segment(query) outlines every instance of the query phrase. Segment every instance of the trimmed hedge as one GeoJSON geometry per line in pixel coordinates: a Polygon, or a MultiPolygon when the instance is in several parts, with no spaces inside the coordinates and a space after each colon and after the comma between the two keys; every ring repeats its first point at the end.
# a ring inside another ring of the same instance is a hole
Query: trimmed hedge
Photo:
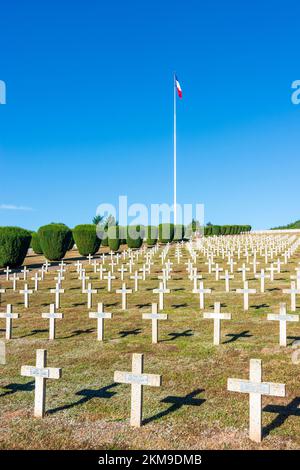
{"type": "Polygon", "coordinates": [[[72,231],[64,224],[49,224],[39,228],[38,233],[39,239],[44,256],[50,261],[57,261],[63,259],[70,245],[72,235],[72,231]]]}
{"type": "Polygon", "coordinates": [[[68,245],[68,250],[66,251],[68,251],[72,250],[75,244],[74,238],[73,237],[73,233],[71,233],[71,237],[69,247],[68,245]]]}
{"type": "Polygon", "coordinates": [[[148,246],[152,246],[156,245],[158,238],[158,228],[155,226],[147,226],[145,231],[146,241],[146,242],[148,246]]]}
{"type": "Polygon", "coordinates": [[[219,235],[231,235],[238,234],[251,231],[251,226],[249,225],[225,225],[221,226],[217,225],[209,225],[204,228],[204,235],[206,236],[219,235]]]}
{"type": "Polygon", "coordinates": [[[119,250],[120,245],[119,226],[111,226],[107,228],[108,240],[108,245],[111,250],[116,252],[117,251],[119,250]]]}
{"type": "Polygon", "coordinates": [[[25,258],[31,242],[31,233],[28,231],[19,227],[0,227],[0,267],[4,267],[8,266],[14,268],[18,267],[22,265],[25,258]]]}
{"type": "Polygon", "coordinates": [[[36,232],[32,232],[31,234],[32,236],[31,243],[31,247],[33,250],[35,254],[43,254],[43,252],[40,243],[38,235],[36,232]]]}
{"type": "Polygon", "coordinates": [[[73,235],[77,248],[79,252],[82,256],[88,256],[89,254],[93,255],[98,252],[99,248],[100,248],[101,242],[100,238],[98,238],[96,230],[96,225],[92,224],[83,224],[81,225],[77,225],[73,230],[73,235]]]}
{"type": "Polygon", "coordinates": [[[143,241],[140,225],[129,225],[128,227],[127,225],[126,236],[127,244],[128,248],[135,249],[141,248],[143,241]]]}
{"type": "Polygon", "coordinates": [[[169,243],[167,242],[172,242],[174,237],[174,224],[172,223],[163,223],[158,226],[159,235],[159,239],[160,243],[165,244],[169,243]]]}
{"type": "Polygon", "coordinates": [[[126,245],[127,241],[127,227],[125,226],[119,226],[119,230],[120,244],[122,245],[126,245]]]}

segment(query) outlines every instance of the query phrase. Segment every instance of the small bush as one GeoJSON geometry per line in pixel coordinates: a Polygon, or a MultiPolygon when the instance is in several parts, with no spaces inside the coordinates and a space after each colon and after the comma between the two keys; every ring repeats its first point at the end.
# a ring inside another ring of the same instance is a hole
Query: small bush
{"type": "Polygon", "coordinates": [[[170,223],[164,223],[159,225],[159,239],[160,243],[167,244],[168,242],[172,242],[174,237],[174,224],[170,223]]]}
{"type": "Polygon", "coordinates": [[[95,224],[83,224],[81,225],[77,225],[73,230],[73,235],[77,248],[79,252],[82,256],[88,256],[89,254],[93,255],[98,252],[101,242],[100,238],[98,238],[95,224]]]}
{"type": "Polygon", "coordinates": [[[30,245],[31,239],[31,233],[24,229],[17,227],[0,227],[0,267],[4,267],[8,266],[14,268],[18,267],[22,265],[25,258],[30,245]]]}
{"type": "Polygon", "coordinates": [[[67,250],[70,245],[72,234],[71,230],[67,226],[63,224],[50,224],[40,227],[38,233],[39,239],[43,253],[46,258],[51,261],[57,261],[62,259],[65,255],[67,250]]]}
{"type": "Polygon", "coordinates": [[[127,244],[128,248],[137,249],[141,247],[143,242],[143,239],[141,235],[141,227],[138,225],[130,225],[128,226],[127,227],[127,238],[126,236],[127,244]]]}
{"type": "Polygon", "coordinates": [[[112,251],[118,251],[120,246],[119,230],[119,226],[111,226],[107,228],[108,240],[108,245],[112,251]]]}
{"type": "Polygon", "coordinates": [[[68,245],[68,250],[66,251],[68,251],[72,250],[75,244],[74,237],[73,238],[73,233],[71,233],[71,237],[69,247],[68,245]]]}
{"type": "Polygon", "coordinates": [[[155,226],[147,226],[145,230],[146,242],[148,246],[152,246],[156,245],[158,238],[158,228],[155,226]]]}
{"type": "Polygon", "coordinates": [[[43,252],[40,243],[38,235],[36,232],[32,232],[31,234],[32,236],[31,243],[31,247],[33,250],[35,254],[42,254],[43,252]]]}

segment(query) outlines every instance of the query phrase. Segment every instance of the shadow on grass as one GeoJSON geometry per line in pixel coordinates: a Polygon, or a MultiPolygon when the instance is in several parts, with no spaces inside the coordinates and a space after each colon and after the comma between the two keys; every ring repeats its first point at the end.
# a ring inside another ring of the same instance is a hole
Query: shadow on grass
{"type": "Polygon", "coordinates": [[[155,421],[168,415],[171,413],[175,412],[184,406],[199,406],[205,402],[205,399],[195,398],[198,395],[204,391],[204,389],[197,389],[182,397],[174,396],[168,396],[160,402],[163,403],[171,404],[171,406],[165,410],[160,412],[153,416],[143,420],[143,424],[147,424],[153,421],[155,421]]]}
{"type": "Polygon", "coordinates": [[[269,308],[270,306],[269,304],[263,303],[261,304],[255,305],[251,305],[250,308],[253,308],[257,310],[263,308],[269,308]]]}
{"type": "Polygon", "coordinates": [[[152,304],[149,302],[150,303],[136,304],[136,307],[140,309],[143,308],[147,307],[151,307],[152,304]]]}
{"type": "Polygon", "coordinates": [[[18,338],[21,339],[27,337],[33,336],[40,333],[44,333],[50,331],[47,329],[35,329],[31,331],[31,333],[21,336],[18,338]]]}
{"type": "Polygon", "coordinates": [[[163,342],[172,341],[177,339],[181,337],[188,337],[193,336],[192,330],[190,329],[189,329],[182,332],[176,332],[170,333],[167,335],[171,337],[160,341],[163,342]]]}
{"type": "Polygon", "coordinates": [[[225,336],[228,337],[232,337],[228,340],[223,342],[223,344],[225,344],[233,342],[238,340],[239,339],[245,338],[249,338],[253,336],[252,334],[248,334],[249,332],[249,330],[246,330],[239,333],[226,334],[225,336]]]}
{"type": "Polygon", "coordinates": [[[119,331],[118,335],[119,334],[122,338],[124,338],[131,335],[135,336],[141,333],[142,331],[141,329],[137,328],[138,329],[131,330],[127,330],[119,331]]]}
{"type": "Polygon", "coordinates": [[[188,305],[187,303],[184,303],[180,304],[173,304],[172,307],[176,309],[181,308],[187,307],[188,305]]]}
{"type": "Polygon", "coordinates": [[[81,329],[75,330],[68,336],[62,337],[59,339],[68,339],[73,337],[78,336],[82,334],[87,334],[91,333],[95,331],[95,328],[90,328],[86,329],[81,329]]]}
{"type": "Polygon", "coordinates": [[[57,407],[52,409],[47,412],[47,414],[55,414],[55,413],[73,408],[73,407],[82,405],[86,403],[92,399],[97,398],[109,399],[117,393],[109,390],[114,388],[120,384],[115,383],[111,384],[97,390],[89,389],[85,389],[78,391],[75,395],[83,397],[74,402],[57,407]]]}
{"type": "Polygon", "coordinates": [[[291,416],[300,417],[300,407],[299,409],[300,401],[300,397],[295,397],[290,403],[285,406],[281,405],[268,405],[263,408],[263,411],[271,413],[276,413],[277,415],[272,422],[267,425],[263,430],[263,437],[267,436],[273,430],[283,425],[286,420],[291,416]]]}
{"type": "Polygon", "coordinates": [[[0,397],[2,397],[13,394],[18,392],[27,391],[33,391],[35,387],[35,381],[33,380],[25,384],[15,383],[0,387],[8,391],[5,392],[0,394],[0,397]]]}

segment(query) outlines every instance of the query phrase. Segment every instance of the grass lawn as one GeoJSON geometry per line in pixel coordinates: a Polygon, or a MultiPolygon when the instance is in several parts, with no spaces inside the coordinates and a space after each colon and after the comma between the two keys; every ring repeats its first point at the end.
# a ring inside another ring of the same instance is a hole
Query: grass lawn
{"type": "MultiPolygon", "coordinates": [[[[214,301],[222,302],[222,312],[230,312],[233,320],[221,321],[221,346],[213,346],[213,321],[203,319],[199,306],[199,296],[192,293],[193,283],[187,278],[186,265],[189,253],[185,248],[179,265],[174,257],[175,247],[170,248],[169,257],[173,263],[172,279],[167,283],[172,292],[165,296],[165,312],[169,315],[168,320],[159,322],[159,344],[151,344],[151,321],[142,320],[142,314],[151,310],[151,302],[158,302],[158,297],[151,290],[158,287],[157,275],[161,274],[161,260],[157,253],[152,271],[145,281],[140,281],[139,292],[128,295],[128,311],[121,311],[121,295],[114,292],[121,287],[121,279],[113,280],[113,292],[107,293],[107,281],[101,281],[84,258],[87,274],[98,292],[93,298],[93,312],[101,300],[106,310],[113,313],[113,319],[105,321],[105,342],[97,342],[96,321],[88,318],[87,295],[82,294],[74,263],[80,257],[76,251],[69,252],[66,258],[69,267],[62,285],[66,292],[61,297],[61,310],[65,319],[56,321],[56,340],[48,341],[48,320],[41,319],[41,313],[49,310],[49,304],[54,302],[54,294],[48,293],[55,285],[53,268],[40,284],[38,292],[30,296],[30,307],[25,310],[22,295],[13,292],[11,283],[2,274],[0,282],[7,290],[2,296],[1,312],[9,302],[21,316],[13,322],[13,339],[7,342],[7,365],[0,367],[0,449],[292,449],[300,449],[299,366],[291,362],[291,344],[300,334],[300,323],[287,323],[288,348],[279,348],[279,322],[266,321],[266,313],[278,313],[279,302],[286,302],[290,313],[290,296],[282,294],[282,289],[290,286],[290,276],[300,261],[299,249],[272,282],[266,280],[266,294],[259,294],[259,281],[248,273],[249,287],[257,289],[258,293],[249,297],[249,312],[243,312],[243,296],[233,291],[242,286],[242,274],[237,272],[229,293],[225,293],[224,281],[215,282],[215,274],[207,274],[206,260],[200,255],[197,262],[198,272],[203,273],[204,285],[213,289],[212,294],[206,296],[206,311],[212,311],[214,301]],[[245,394],[227,392],[227,377],[249,378],[249,358],[262,358],[264,381],[286,383],[286,398],[263,397],[263,417],[264,439],[260,445],[248,440],[248,415],[249,397],[245,394]],[[113,383],[114,370],[131,371],[131,357],[134,352],[144,352],[144,369],[146,373],[162,374],[162,388],[144,387],[144,426],[138,430],[129,426],[130,402],[130,386],[113,383]],[[33,418],[34,379],[19,376],[21,365],[34,365],[36,348],[48,349],[48,367],[62,367],[62,379],[47,381],[46,418],[40,419],[33,418]]],[[[27,257],[25,264],[31,269],[30,279],[44,259],[35,255],[27,257]]],[[[1,337],[5,335],[5,320],[0,320],[1,337]]],[[[133,287],[134,283],[126,274],[125,279],[127,287],[133,287]]],[[[225,263],[220,256],[215,260],[225,269],[225,263]]],[[[265,266],[264,259],[259,258],[259,270],[265,266]]],[[[23,288],[23,281],[18,281],[18,290],[23,288]]],[[[246,261],[242,258],[236,268],[246,261]]],[[[143,264],[140,255],[139,268],[143,264]]]]}

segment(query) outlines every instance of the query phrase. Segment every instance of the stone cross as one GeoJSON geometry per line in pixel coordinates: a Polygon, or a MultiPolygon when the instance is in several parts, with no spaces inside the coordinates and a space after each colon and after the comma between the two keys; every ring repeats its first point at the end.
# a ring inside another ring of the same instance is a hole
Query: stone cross
{"type": "Polygon", "coordinates": [[[152,321],[152,343],[158,343],[158,320],[165,320],[169,319],[167,314],[159,314],[158,311],[158,307],[157,303],[152,303],[152,312],[150,313],[144,313],[143,315],[143,319],[153,320],[152,321]]]}
{"type": "Polygon", "coordinates": [[[236,293],[240,293],[243,294],[244,298],[244,311],[248,310],[249,306],[249,294],[254,294],[256,293],[256,289],[249,289],[248,286],[248,281],[245,281],[244,284],[244,288],[242,289],[236,289],[236,293]]]}
{"type": "Polygon", "coordinates": [[[118,269],[118,270],[121,274],[121,281],[124,281],[124,273],[128,271],[127,268],[126,269],[122,263],[121,268],[118,269]]]}
{"type": "Polygon", "coordinates": [[[33,277],[30,279],[34,281],[34,290],[37,291],[38,291],[38,282],[41,281],[41,278],[39,277],[37,272],[36,272],[34,277],[33,277]]]}
{"type": "Polygon", "coordinates": [[[74,262],[74,264],[76,268],[77,273],[79,273],[82,267],[82,264],[78,259],[75,264],[74,262]]]}
{"type": "Polygon", "coordinates": [[[86,273],[84,269],[83,268],[80,272],[80,276],[79,277],[82,282],[82,293],[86,288],[86,280],[89,280],[89,276],[86,276],[86,273]]]}
{"type": "Polygon", "coordinates": [[[12,338],[12,320],[15,319],[19,318],[19,314],[17,313],[13,313],[12,310],[12,306],[11,304],[7,304],[7,307],[6,312],[2,313],[1,311],[0,316],[0,318],[5,318],[6,320],[6,339],[9,340],[12,338]]]}
{"type": "Polygon", "coordinates": [[[296,281],[296,288],[297,290],[300,289],[300,271],[298,270],[296,275],[294,275],[290,276],[291,279],[296,281]]]}
{"type": "Polygon", "coordinates": [[[9,275],[12,271],[9,267],[8,265],[4,271],[5,274],[6,272],[6,279],[8,282],[9,278],[9,275]]]}
{"type": "Polygon", "coordinates": [[[44,264],[45,270],[47,273],[48,271],[48,270],[51,265],[47,259],[44,264]]]}
{"type": "Polygon", "coordinates": [[[215,302],[214,305],[214,311],[213,313],[209,312],[204,312],[203,314],[203,318],[208,319],[213,319],[214,321],[214,345],[219,345],[220,343],[221,329],[221,320],[224,319],[230,320],[231,318],[231,314],[229,313],[221,313],[221,306],[220,302],[215,302]]]}
{"type": "Polygon", "coordinates": [[[54,293],[55,295],[55,305],[58,310],[60,307],[60,294],[64,293],[65,292],[63,288],[62,290],[59,285],[60,284],[56,284],[56,288],[54,289],[50,289],[50,293],[54,293]]]}
{"type": "Polygon", "coordinates": [[[83,291],[83,293],[88,295],[87,307],[89,310],[92,306],[92,294],[97,294],[97,290],[96,289],[92,289],[92,284],[90,283],[88,283],[88,288],[83,291]]]}
{"type": "Polygon", "coordinates": [[[246,275],[247,271],[250,271],[250,268],[247,268],[245,264],[244,262],[241,268],[238,268],[238,271],[241,272],[242,272],[242,278],[243,282],[246,282],[246,275]]]}
{"type": "Polygon", "coordinates": [[[249,435],[250,439],[256,442],[261,442],[262,437],[261,429],[262,431],[262,408],[261,399],[262,395],[285,397],[285,385],[276,383],[262,382],[262,365],[260,359],[250,359],[250,380],[229,378],[227,384],[227,389],[234,392],[247,393],[249,394],[249,409],[250,413],[249,420],[249,435]]]}
{"type": "Polygon", "coordinates": [[[164,309],[164,294],[166,293],[170,293],[170,290],[164,287],[163,282],[160,282],[159,284],[159,288],[153,290],[153,293],[158,294],[159,294],[159,309],[162,310],[164,309]]]}
{"type": "Polygon", "coordinates": [[[143,386],[151,386],[160,387],[162,382],[161,376],[156,374],[145,374],[143,371],[144,355],[142,354],[134,353],[132,357],[132,372],[128,372],[116,371],[114,374],[114,381],[117,383],[131,384],[131,410],[130,425],[136,427],[140,427],[142,423],[143,392],[143,386]]]}
{"type": "Polygon", "coordinates": [[[229,284],[231,279],[234,279],[234,277],[233,275],[229,275],[229,271],[227,270],[225,270],[225,275],[220,277],[220,279],[226,280],[225,281],[225,290],[226,292],[230,292],[230,284],[229,284]]]}
{"type": "Polygon", "coordinates": [[[286,329],[287,327],[286,322],[290,321],[291,322],[298,322],[299,320],[299,316],[297,315],[288,315],[286,311],[286,304],[284,303],[280,303],[280,309],[279,314],[269,314],[267,315],[267,319],[272,321],[273,320],[279,321],[280,344],[280,346],[286,347],[287,345],[286,329]]]}
{"type": "Polygon", "coordinates": [[[261,269],[261,273],[255,275],[255,278],[260,279],[260,289],[261,293],[264,293],[265,291],[265,280],[266,278],[270,278],[270,275],[266,275],[264,269],[261,269]]]}
{"type": "Polygon", "coordinates": [[[13,291],[16,291],[17,283],[17,282],[19,279],[19,278],[15,272],[11,278],[10,276],[10,279],[13,283],[13,291]]]}
{"type": "Polygon", "coordinates": [[[63,319],[63,314],[61,313],[55,312],[55,304],[50,304],[50,312],[42,313],[42,318],[48,318],[49,320],[49,340],[54,340],[55,338],[55,320],[58,319],[63,319]]]}
{"type": "Polygon", "coordinates": [[[99,271],[100,280],[103,280],[103,273],[108,270],[101,264],[97,270],[98,273],[99,271]]]}
{"type": "Polygon", "coordinates": [[[90,312],[89,314],[89,318],[96,318],[97,320],[97,337],[98,341],[103,341],[104,335],[104,319],[111,319],[112,317],[112,313],[106,312],[104,312],[104,310],[103,303],[98,303],[98,307],[97,312],[90,312]]]}
{"type": "Polygon", "coordinates": [[[24,294],[24,302],[25,308],[28,308],[29,306],[29,295],[33,293],[34,292],[30,289],[28,289],[28,285],[26,282],[24,285],[24,289],[19,291],[20,294],[24,294]]]}
{"type": "Polygon", "coordinates": [[[130,276],[130,279],[134,280],[134,289],[136,293],[138,290],[138,281],[141,280],[142,280],[142,276],[140,276],[138,275],[138,271],[135,271],[134,276],[130,276]]]}
{"type": "Polygon", "coordinates": [[[26,281],[27,277],[27,275],[29,271],[25,265],[22,271],[21,269],[21,273],[23,273],[23,280],[26,281]]]}
{"type": "Polygon", "coordinates": [[[193,293],[199,293],[200,305],[200,309],[204,309],[205,301],[205,297],[204,299],[205,294],[209,294],[211,293],[211,289],[209,288],[204,289],[204,285],[203,281],[200,281],[199,284],[199,289],[193,290],[193,293]]]}
{"type": "Polygon", "coordinates": [[[296,295],[299,294],[300,294],[300,290],[296,288],[296,285],[294,281],[292,281],[291,284],[291,288],[289,289],[283,289],[282,292],[286,294],[290,294],[291,296],[291,311],[296,311],[296,295]]]}
{"type": "Polygon", "coordinates": [[[114,275],[113,277],[111,273],[110,270],[106,276],[104,276],[104,279],[107,279],[108,283],[108,289],[107,287],[108,292],[111,292],[112,288],[112,280],[116,278],[114,275]]]}
{"type": "Polygon", "coordinates": [[[88,258],[89,265],[91,265],[91,261],[93,258],[93,257],[90,253],[87,258],[88,258]]]}
{"type": "Polygon", "coordinates": [[[127,308],[127,295],[128,293],[132,293],[132,289],[126,289],[126,284],[124,283],[122,283],[122,289],[118,289],[117,288],[116,293],[120,293],[122,296],[122,310],[126,310],[127,308]]]}
{"type": "Polygon", "coordinates": [[[36,349],[36,363],[35,367],[26,365],[21,367],[21,375],[28,377],[35,377],[35,397],[34,412],[34,416],[40,418],[44,417],[45,411],[46,389],[46,379],[60,379],[62,374],[61,368],[53,368],[47,367],[47,351],[43,349],[36,349]]]}
{"type": "Polygon", "coordinates": [[[274,274],[277,270],[273,263],[271,263],[270,267],[265,269],[268,271],[270,271],[270,279],[273,283],[274,279],[274,274]]]}
{"type": "Polygon", "coordinates": [[[216,273],[216,278],[215,278],[217,282],[219,279],[219,273],[223,271],[223,268],[220,268],[218,263],[216,263],[215,268],[212,268],[212,271],[216,273]]]}

